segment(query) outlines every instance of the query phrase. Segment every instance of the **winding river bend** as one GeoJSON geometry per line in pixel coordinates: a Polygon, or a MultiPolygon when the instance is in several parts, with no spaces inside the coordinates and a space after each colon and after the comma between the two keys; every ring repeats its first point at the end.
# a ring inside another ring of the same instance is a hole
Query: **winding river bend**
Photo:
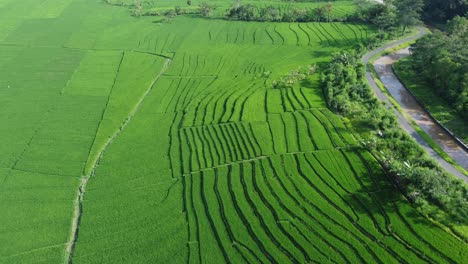
{"type": "Polygon", "coordinates": [[[409,50],[407,48],[395,52],[387,56],[383,56],[374,62],[375,69],[381,80],[389,92],[402,108],[416,123],[420,127],[432,138],[440,145],[442,149],[460,165],[468,171],[468,153],[454,140],[452,136],[445,131],[441,126],[437,124],[417,101],[414,97],[403,85],[395,75],[392,69],[392,65],[399,59],[409,56],[409,50]]]}
{"type": "MultiPolygon", "coordinates": [[[[468,171],[468,153],[458,144],[456,140],[437,123],[430,116],[398,79],[391,68],[397,60],[410,55],[408,49],[403,49],[386,56],[381,57],[374,62],[374,66],[377,73],[382,82],[391,95],[400,106],[403,111],[422,129],[451,157],[461,166],[468,171]]],[[[429,145],[414,129],[398,110],[393,109],[397,116],[400,126],[404,129],[427,151],[429,155],[436,159],[443,168],[457,177],[468,183],[468,177],[438,155],[429,145]]],[[[362,60],[366,65],[372,56],[384,50],[421,37],[427,33],[426,29],[420,27],[417,35],[401,40],[386,45],[365,55],[362,60]]],[[[369,71],[365,75],[369,83],[374,90],[379,99],[391,105],[389,99],[378,87],[369,71]]]]}

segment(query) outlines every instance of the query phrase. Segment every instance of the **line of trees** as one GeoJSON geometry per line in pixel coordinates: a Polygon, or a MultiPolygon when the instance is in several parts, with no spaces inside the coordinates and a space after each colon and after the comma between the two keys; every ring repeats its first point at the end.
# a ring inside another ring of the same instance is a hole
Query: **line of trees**
{"type": "Polygon", "coordinates": [[[445,21],[450,20],[457,16],[465,16],[468,12],[468,0],[425,0],[425,4],[423,10],[423,17],[424,21],[430,22],[434,22],[445,23],[445,21]]]}
{"type": "Polygon", "coordinates": [[[313,8],[290,8],[282,12],[279,8],[274,6],[260,7],[251,4],[241,5],[237,5],[231,8],[227,12],[227,18],[234,20],[252,21],[291,22],[321,22],[325,21],[328,22],[340,20],[341,21],[346,20],[346,18],[337,18],[332,16],[333,5],[329,2],[319,7],[313,8]]]}
{"type": "MultiPolygon", "coordinates": [[[[385,38],[386,33],[391,33],[399,29],[404,33],[408,27],[416,25],[420,23],[421,14],[425,7],[424,0],[383,0],[383,4],[367,0],[355,0],[357,9],[355,13],[345,16],[334,16],[334,7],[331,1],[312,1],[315,2],[324,2],[322,5],[315,8],[295,7],[290,7],[282,9],[277,6],[269,5],[271,6],[261,7],[251,4],[241,4],[239,0],[230,8],[224,12],[220,12],[220,16],[231,20],[252,21],[289,22],[332,22],[336,21],[347,22],[364,22],[371,23],[377,26],[381,33],[380,38],[385,38]]],[[[125,4],[135,7],[132,13],[134,16],[149,15],[164,15],[169,18],[176,14],[197,13],[204,17],[212,17],[217,8],[215,5],[205,1],[199,3],[196,9],[191,7],[193,1],[187,0],[188,9],[179,7],[176,7],[172,10],[143,12],[143,6],[152,5],[146,1],[136,0],[131,4],[125,2],[125,4]]],[[[122,0],[103,0],[109,4],[120,5],[124,3],[122,0]]],[[[426,0],[429,1],[437,1],[435,0],[426,0]]]]}
{"type": "Polygon", "coordinates": [[[375,98],[371,89],[365,81],[365,69],[361,62],[359,53],[345,51],[333,55],[331,61],[322,73],[321,79],[327,103],[332,110],[350,119],[369,131],[370,136],[362,139],[362,146],[378,157],[394,183],[403,193],[406,197],[424,212],[441,221],[446,221],[450,224],[454,221],[464,224],[468,223],[468,188],[462,181],[450,176],[439,167],[421,148],[415,141],[400,128],[392,111],[375,98]],[[440,208],[448,214],[449,219],[442,219],[436,208],[440,208]]]}

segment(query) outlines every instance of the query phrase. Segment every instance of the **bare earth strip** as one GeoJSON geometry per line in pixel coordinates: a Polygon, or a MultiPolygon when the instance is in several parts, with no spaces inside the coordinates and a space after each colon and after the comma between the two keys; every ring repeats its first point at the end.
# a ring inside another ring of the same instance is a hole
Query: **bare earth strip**
{"type": "Polygon", "coordinates": [[[94,160],[92,164],[92,168],[89,174],[82,177],[81,183],[78,189],[77,196],[75,202],[75,206],[70,235],[69,240],[66,246],[64,261],[66,263],[72,263],[73,252],[75,247],[76,242],[78,238],[78,234],[82,215],[83,211],[82,204],[83,206],[83,199],[86,189],[87,184],[89,180],[95,173],[97,167],[106,150],[119,135],[130,122],[136,113],[147,96],[152,90],[155,84],[168,68],[172,60],[167,58],[163,67],[148,88],[135,105],[130,112],[125,120],[117,130],[113,134],[107,141],[100,150],[98,157],[94,160]]]}
{"type": "MultiPolygon", "coordinates": [[[[384,56],[376,60],[374,64],[376,71],[386,88],[406,113],[428,134],[438,143],[440,147],[458,163],[463,168],[468,169],[468,153],[457,144],[456,140],[452,137],[430,118],[429,114],[423,109],[401,83],[393,72],[392,65],[398,58],[402,58],[402,51],[398,51],[388,56],[384,56]]],[[[414,129],[411,125],[398,110],[393,109],[398,118],[399,125],[406,130],[426,151],[430,156],[437,160],[440,166],[450,173],[468,183],[468,177],[466,176],[437,154],[429,145],[414,129]]],[[[420,26],[418,35],[401,40],[392,43],[368,53],[362,59],[363,63],[367,64],[372,56],[384,50],[421,37],[427,33],[425,29],[420,26]]],[[[379,88],[375,82],[369,70],[366,73],[366,78],[379,99],[391,105],[389,98],[379,88]]]]}

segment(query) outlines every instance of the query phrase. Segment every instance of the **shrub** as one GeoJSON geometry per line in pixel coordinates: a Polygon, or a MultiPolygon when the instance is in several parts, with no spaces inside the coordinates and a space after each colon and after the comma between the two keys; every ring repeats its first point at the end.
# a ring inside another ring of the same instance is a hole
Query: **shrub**
{"type": "Polygon", "coordinates": [[[201,2],[199,6],[199,14],[205,17],[210,17],[212,14],[216,7],[213,5],[211,5],[206,2],[201,2]]]}

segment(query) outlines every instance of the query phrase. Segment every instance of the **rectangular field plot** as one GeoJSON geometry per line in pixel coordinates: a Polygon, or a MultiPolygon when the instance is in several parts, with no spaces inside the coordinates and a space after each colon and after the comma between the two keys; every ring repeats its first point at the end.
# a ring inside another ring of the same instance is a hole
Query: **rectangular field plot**
{"type": "Polygon", "coordinates": [[[30,0],[23,0],[20,6],[16,1],[6,0],[2,0],[0,3],[0,15],[8,17],[33,18],[54,18],[59,16],[63,11],[73,0],[63,0],[59,1],[55,0],[46,0],[42,1],[30,0]]]}
{"type": "Polygon", "coordinates": [[[115,82],[116,76],[123,58],[123,52],[105,51],[89,51],[83,59],[65,88],[64,89],[64,94],[99,96],[108,96],[115,82]]]}
{"type": "Polygon", "coordinates": [[[0,85],[0,100],[1,104],[0,121],[6,125],[1,127],[1,150],[0,155],[5,158],[0,159],[1,166],[11,167],[20,159],[22,154],[30,144],[33,138],[44,122],[50,111],[61,111],[56,109],[60,97],[60,93],[67,83],[82,58],[83,52],[49,48],[35,48],[27,49],[14,47],[2,48],[0,59],[1,80],[0,85]]]}
{"type": "Polygon", "coordinates": [[[56,102],[49,114],[45,116],[42,122],[28,143],[28,146],[22,154],[14,168],[36,172],[78,176],[82,175],[83,169],[87,159],[91,146],[94,141],[94,136],[100,121],[102,112],[105,106],[106,98],[83,96],[64,96],[56,102]]]}
{"type": "Polygon", "coordinates": [[[146,96],[150,93],[162,74],[167,61],[160,57],[150,54],[134,52],[127,52],[123,57],[119,65],[118,73],[112,86],[110,92],[106,101],[102,119],[96,132],[96,136],[88,156],[87,167],[84,173],[89,174],[92,165],[99,156],[99,152],[102,148],[115,133],[120,130],[122,125],[132,116],[146,96]]]}
{"type": "Polygon", "coordinates": [[[74,201],[76,196],[75,192],[80,179],[67,177],[5,169],[0,169],[0,208],[1,212],[0,217],[1,224],[0,229],[0,245],[0,261],[6,263],[25,263],[39,260],[50,263],[59,263],[63,261],[63,251],[70,232],[74,201]]]}
{"type": "Polygon", "coordinates": [[[169,136],[174,114],[153,114],[151,104],[143,104],[139,112],[115,140],[106,150],[87,189],[87,195],[83,204],[87,213],[83,216],[80,231],[80,244],[74,255],[74,262],[78,263],[99,262],[120,262],[123,255],[132,261],[143,262],[174,261],[178,263],[187,259],[187,229],[185,215],[180,195],[184,189],[180,177],[173,177],[168,153],[171,141],[169,136]]]}

